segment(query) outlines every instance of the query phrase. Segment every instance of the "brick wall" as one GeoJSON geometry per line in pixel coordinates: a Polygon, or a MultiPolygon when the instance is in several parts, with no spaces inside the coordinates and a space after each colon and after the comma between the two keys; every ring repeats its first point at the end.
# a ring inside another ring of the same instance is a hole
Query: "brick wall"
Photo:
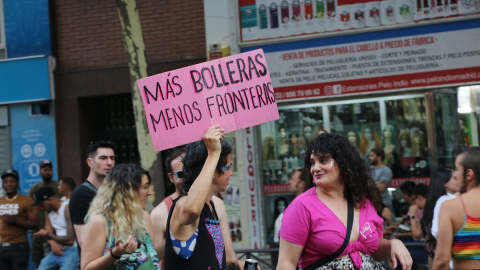
{"type": "MultiPolygon", "coordinates": [[[[57,59],[57,66],[59,71],[85,70],[92,69],[124,66],[128,65],[127,58],[116,2],[112,0],[108,1],[63,0],[52,2],[54,46],[54,54],[57,59]]],[[[137,6],[141,21],[147,54],[147,60],[149,64],[191,59],[205,58],[205,32],[203,6],[203,1],[171,1],[159,0],[155,1],[137,0],[137,6]]]]}
{"type": "MultiPolygon", "coordinates": [[[[102,121],[98,116],[98,108],[89,104],[88,99],[96,97],[130,93],[132,91],[128,63],[118,11],[115,0],[52,0],[51,5],[53,52],[57,62],[55,73],[57,144],[60,176],[70,176],[79,181],[87,177],[89,170],[85,162],[85,148],[90,141],[94,140],[102,121]]],[[[203,1],[136,0],[142,26],[148,65],[148,74],[152,75],[206,61],[205,28],[203,6],[203,1]]],[[[163,182],[155,184],[156,190],[163,182]]],[[[159,199],[164,196],[154,196],[159,199]]]]}

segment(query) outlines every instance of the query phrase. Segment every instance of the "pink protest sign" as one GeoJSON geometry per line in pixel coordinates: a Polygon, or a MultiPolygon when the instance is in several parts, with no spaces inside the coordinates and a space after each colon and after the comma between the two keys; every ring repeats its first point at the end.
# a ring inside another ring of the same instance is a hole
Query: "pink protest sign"
{"type": "Polygon", "coordinates": [[[137,81],[145,110],[147,121],[155,152],[185,144],[202,139],[205,132],[211,125],[219,125],[224,128],[226,133],[248,127],[279,119],[278,111],[275,96],[263,49],[239,54],[159,74],[141,79],[137,81]]]}

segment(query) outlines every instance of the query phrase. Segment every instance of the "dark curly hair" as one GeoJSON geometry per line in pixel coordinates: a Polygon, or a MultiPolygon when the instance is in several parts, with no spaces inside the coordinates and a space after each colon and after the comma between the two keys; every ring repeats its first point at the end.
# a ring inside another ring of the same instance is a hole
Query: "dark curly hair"
{"type": "MultiPolygon", "coordinates": [[[[203,140],[202,140],[188,144],[185,148],[186,155],[182,158],[183,168],[183,180],[182,185],[186,192],[188,192],[191,186],[200,173],[203,167],[208,155],[208,151],[206,146],[203,140]]],[[[223,140],[221,143],[221,152],[220,157],[215,170],[220,176],[224,173],[221,168],[227,165],[227,156],[232,153],[233,149],[233,145],[231,142],[223,140]]]]}
{"type": "Polygon", "coordinates": [[[355,147],[351,144],[347,138],[341,135],[333,133],[325,133],[320,135],[314,140],[310,142],[307,146],[304,158],[305,172],[308,177],[308,181],[313,181],[313,177],[310,172],[312,166],[310,156],[312,154],[316,156],[325,156],[333,158],[337,164],[340,174],[340,180],[344,185],[344,196],[352,202],[357,209],[365,206],[365,197],[369,200],[377,210],[381,201],[376,190],[376,186],[372,178],[372,172],[359,154],[355,147]]]}

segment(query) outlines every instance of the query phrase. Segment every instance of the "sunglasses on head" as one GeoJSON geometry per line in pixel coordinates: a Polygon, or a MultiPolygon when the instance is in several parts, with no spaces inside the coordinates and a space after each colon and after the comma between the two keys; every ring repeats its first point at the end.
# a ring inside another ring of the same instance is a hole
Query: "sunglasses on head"
{"type": "Polygon", "coordinates": [[[183,171],[181,170],[177,170],[179,171],[174,171],[173,173],[177,178],[182,179],[183,179],[183,171]]]}

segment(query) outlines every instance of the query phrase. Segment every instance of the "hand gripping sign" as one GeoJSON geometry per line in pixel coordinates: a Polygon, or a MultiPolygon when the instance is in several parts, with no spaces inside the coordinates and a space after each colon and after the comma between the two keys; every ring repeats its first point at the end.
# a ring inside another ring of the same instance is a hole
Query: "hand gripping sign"
{"type": "Polygon", "coordinates": [[[160,151],[202,139],[205,132],[211,125],[218,125],[225,129],[225,133],[279,119],[275,95],[263,50],[259,49],[254,51],[239,54],[159,74],[141,79],[137,82],[144,106],[149,129],[155,151],[160,151]]]}

